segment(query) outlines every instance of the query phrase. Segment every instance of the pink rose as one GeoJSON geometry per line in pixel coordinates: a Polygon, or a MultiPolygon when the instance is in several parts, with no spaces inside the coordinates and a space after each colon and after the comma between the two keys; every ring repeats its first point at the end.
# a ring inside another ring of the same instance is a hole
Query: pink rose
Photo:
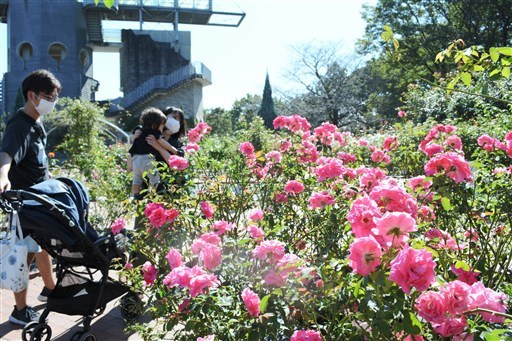
{"type": "Polygon", "coordinates": [[[391,263],[391,267],[389,279],[399,285],[405,293],[409,294],[412,286],[417,289],[415,290],[423,291],[429,288],[431,284],[435,281],[435,274],[434,269],[436,265],[432,258],[432,254],[424,249],[416,250],[406,245],[405,246],[391,263]]]}
{"type": "Polygon", "coordinates": [[[323,340],[321,335],[320,332],[312,330],[298,330],[296,331],[295,331],[290,339],[290,341],[321,341],[323,340]]]}
{"type": "Polygon", "coordinates": [[[259,315],[260,311],[260,299],[257,294],[250,289],[249,288],[245,288],[242,292],[241,296],[242,296],[243,301],[248,311],[251,316],[256,317],[259,315]]]}
{"type": "Polygon", "coordinates": [[[144,280],[147,286],[153,284],[156,279],[157,275],[157,271],[155,267],[148,261],[143,264],[142,269],[144,280]]]}
{"type": "Polygon", "coordinates": [[[366,276],[373,272],[380,265],[381,261],[380,256],[381,258],[382,253],[380,244],[371,236],[369,237],[365,237],[357,238],[351,245],[349,251],[350,266],[353,270],[355,272],[362,276],[366,276]]]}
{"type": "Polygon", "coordinates": [[[126,227],[126,220],[123,218],[119,218],[114,221],[111,226],[111,230],[114,235],[118,234],[122,230],[126,227]]]}
{"type": "Polygon", "coordinates": [[[179,251],[174,248],[171,248],[165,258],[167,259],[169,264],[171,268],[172,269],[183,265],[182,256],[179,251]]]}

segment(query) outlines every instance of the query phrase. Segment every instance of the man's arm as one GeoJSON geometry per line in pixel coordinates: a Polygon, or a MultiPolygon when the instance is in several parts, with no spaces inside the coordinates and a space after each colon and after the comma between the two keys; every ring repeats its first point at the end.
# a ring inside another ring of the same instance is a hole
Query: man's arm
{"type": "Polygon", "coordinates": [[[8,175],[11,165],[13,158],[8,154],[4,152],[0,152],[0,192],[5,190],[9,190],[11,188],[11,184],[9,180],[8,175]]]}

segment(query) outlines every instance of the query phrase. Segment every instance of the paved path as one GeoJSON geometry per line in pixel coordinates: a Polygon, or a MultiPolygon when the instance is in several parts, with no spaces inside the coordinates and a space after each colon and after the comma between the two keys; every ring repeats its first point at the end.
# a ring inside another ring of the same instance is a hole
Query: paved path
{"type": "MultiPolygon", "coordinates": [[[[119,304],[119,298],[108,303],[104,313],[94,318],[91,325],[91,330],[95,335],[98,341],[142,340],[137,334],[126,334],[124,331],[126,324],[120,313],[119,304]]],[[[22,327],[18,325],[10,323],[8,319],[14,307],[14,298],[11,291],[0,289],[0,340],[4,341],[21,341],[22,327]]],[[[82,316],[72,316],[51,312],[48,316],[48,324],[52,330],[51,340],[60,341],[69,341],[74,333],[82,330],[82,316]]],[[[41,312],[44,310],[45,304],[38,301],[37,297],[43,287],[43,283],[41,277],[37,276],[29,281],[28,304],[33,306],[37,310],[41,312]]]]}

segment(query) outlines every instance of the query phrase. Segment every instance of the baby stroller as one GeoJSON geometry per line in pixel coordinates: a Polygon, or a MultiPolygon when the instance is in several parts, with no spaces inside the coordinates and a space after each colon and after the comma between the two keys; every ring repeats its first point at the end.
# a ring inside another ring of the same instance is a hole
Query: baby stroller
{"type": "Polygon", "coordinates": [[[51,329],[46,321],[49,313],[54,312],[70,315],[82,315],[84,328],[72,336],[72,341],[93,341],[97,339],[90,329],[93,316],[103,313],[107,303],[121,296],[121,313],[125,320],[131,321],[140,315],[142,305],[138,295],[130,290],[128,286],[109,277],[109,271],[117,261],[122,265],[125,261],[124,250],[126,243],[126,234],[100,236],[88,221],[88,213],[89,199],[87,190],[81,182],[67,178],[49,179],[26,190],[9,190],[1,193],[0,207],[7,215],[17,210],[24,235],[29,235],[56,260],[56,272],[57,282],[55,288],[48,297],[47,304],[38,321],[31,322],[24,327],[22,334],[23,340],[51,340],[51,329]]]}

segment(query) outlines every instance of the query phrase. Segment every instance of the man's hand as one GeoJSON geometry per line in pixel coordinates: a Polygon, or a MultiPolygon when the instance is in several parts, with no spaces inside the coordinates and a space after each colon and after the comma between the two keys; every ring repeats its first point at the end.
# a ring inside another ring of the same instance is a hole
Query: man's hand
{"type": "Polygon", "coordinates": [[[12,158],[10,155],[4,152],[0,152],[0,192],[2,192],[11,188],[11,184],[8,175],[11,166],[12,158]]]}

